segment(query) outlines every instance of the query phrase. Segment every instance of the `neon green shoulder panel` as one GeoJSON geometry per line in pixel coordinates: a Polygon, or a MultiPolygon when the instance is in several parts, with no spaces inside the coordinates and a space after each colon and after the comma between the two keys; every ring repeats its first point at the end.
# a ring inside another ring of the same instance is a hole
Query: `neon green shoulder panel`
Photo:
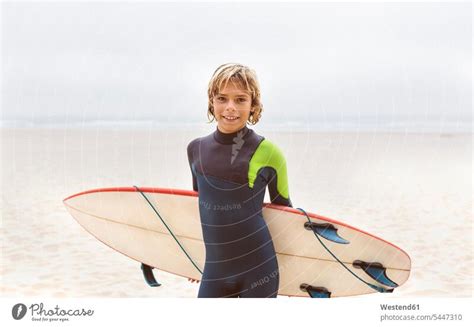
{"type": "Polygon", "coordinates": [[[264,139],[257,148],[250,161],[248,175],[249,187],[253,188],[255,180],[260,169],[264,167],[272,167],[277,172],[277,189],[280,195],[288,199],[289,195],[289,191],[287,174],[286,161],[283,154],[279,148],[271,142],[265,139],[264,139]]]}

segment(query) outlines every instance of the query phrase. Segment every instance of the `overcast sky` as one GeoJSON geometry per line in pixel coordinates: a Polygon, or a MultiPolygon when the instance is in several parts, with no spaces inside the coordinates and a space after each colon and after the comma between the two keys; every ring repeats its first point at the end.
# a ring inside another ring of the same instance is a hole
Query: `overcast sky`
{"type": "Polygon", "coordinates": [[[340,120],[405,122],[414,120],[442,122],[471,122],[471,28],[472,12],[470,3],[383,3],[299,3],[228,4],[210,3],[2,3],[2,120],[69,123],[103,120],[118,121],[145,120],[159,122],[202,122],[206,120],[208,81],[216,67],[225,62],[240,62],[255,69],[260,81],[264,107],[263,119],[267,122],[289,121],[305,123],[322,120],[340,120]]]}

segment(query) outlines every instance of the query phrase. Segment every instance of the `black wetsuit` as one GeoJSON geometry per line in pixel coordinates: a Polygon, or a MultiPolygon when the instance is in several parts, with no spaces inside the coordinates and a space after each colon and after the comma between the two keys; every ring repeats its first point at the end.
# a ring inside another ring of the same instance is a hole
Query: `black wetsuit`
{"type": "Polygon", "coordinates": [[[231,134],[222,133],[217,129],[211,134],[194,140],[188,145],[187,152],[193,178],[193,189],[199,193],[199,208],[206,253],[206,261],[199,291],[198,297],[276,297],[279,285],[278,264],[271,236],[262,215],[262,206],[267,184],[269,188],[271,202],[282,205],[291,206],[288,190],[286,163],[282,152],[272,143],[245,126],[242,130],[231,134]]]}

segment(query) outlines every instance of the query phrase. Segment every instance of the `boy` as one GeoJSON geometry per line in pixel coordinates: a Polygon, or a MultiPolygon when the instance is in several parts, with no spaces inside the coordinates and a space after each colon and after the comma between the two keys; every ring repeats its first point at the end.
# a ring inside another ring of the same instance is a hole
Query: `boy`
{"type": "Polygon", "coordinates": [[[206,251],[206,260],[198,297],[277,297],[279,285],[278,264],[271,236],[262,215],[262,207],[267,184],[272,203],[291,207],[288,188],[286,164],[283,154],[275,145],[247,127],[247,123],[254,125],[259,121],[263,109],[260,99],[260,90],[255,73],[248,67],[238,64],[226,64],[220,66],[214,73],[209,83],[208,92],[208,115],[210,122],[217,120],[216,131],[204,137],[198,138],[189,143],[187,150],[188,158],[192,173],[194,190],[199,192],[199,206],[201,222],[206,251]]]}

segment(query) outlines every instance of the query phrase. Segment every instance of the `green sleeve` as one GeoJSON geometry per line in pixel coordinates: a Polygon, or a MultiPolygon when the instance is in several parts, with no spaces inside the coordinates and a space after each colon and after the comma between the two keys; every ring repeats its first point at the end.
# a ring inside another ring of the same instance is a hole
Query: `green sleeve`
{"type": "Polygon", "coordinates": [[[257,148],[250,161],[248,175],[249,187],[253,188],[255,180],[260,169],[266,167],[271,167],[276,171],[277,177],[277,191],[283,198],[289,199],[289,192],[287,170],[286,161],[282,152],[278,147],[268,140],[264,139],[257,148]]]}

